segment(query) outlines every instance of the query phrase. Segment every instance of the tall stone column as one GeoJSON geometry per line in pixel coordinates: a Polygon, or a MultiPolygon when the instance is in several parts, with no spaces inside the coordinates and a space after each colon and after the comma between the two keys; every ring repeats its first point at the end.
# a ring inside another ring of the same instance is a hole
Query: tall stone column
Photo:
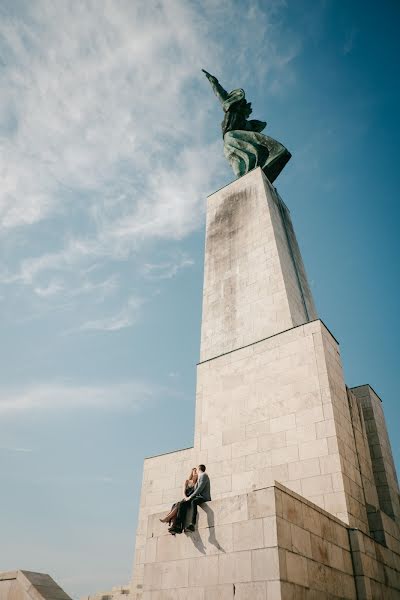
{"type": "Polygon", "coordinates": [[[260,168],[258,168],[208,197],[205,254],[205,262],[200,361],[207,360],[316,319],[317,314],[289,213],[287,208],[260,168]]]}

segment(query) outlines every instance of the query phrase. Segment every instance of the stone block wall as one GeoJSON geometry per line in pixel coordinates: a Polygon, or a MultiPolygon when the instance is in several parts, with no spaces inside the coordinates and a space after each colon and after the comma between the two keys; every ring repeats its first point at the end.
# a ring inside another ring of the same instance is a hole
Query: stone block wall
{"type": "Polygon", "coordinates": [[[317,318],[316,312],[288,212],[259,167],[208,198],[207,214],[200,361],[210,359],[303,323],[317,318]]]}
{"type": "Polygon", "coordinates": [[[276,482],[271,487],[210,502],[199,509],[198,530],[194,533],[171,537],[159,520],[160,514],[151,515],[148,520],[143,589],[137,597],[141,600],[184,600],[191,598],[202,600],[330,600],[335,598],[361,600],[394,600],[400,596],[400,562],[398,530],[393,531],[391,547],[378,543],[362,531],[349,527],[329,513],[276,482]]]}
{"type": "Polygon", "coordinates": [[[172,504],[183,497],[183,483],[188,476],[191,468],[200,462],[199,456],[195,453],[193,448],[186,449],[145,459],[144,463],[142,484],[135,544],[135,553],[131,586],[134,593],[142,589],[147,527],[147,522],[149,515],[162,511],[167,511],[172,504]]]}
{"type": "Polygon", "coordinates": [[[284,274],[284,279],[287,296],[293,318],[294,324],[298,324],[308,322],[318,318],[317,312],[307,277],[300,250],[293,226],[289,210],[277,192],[265,178],[264,182],[265,186],[271,195],[274,202],[273,218],[276,223],[275,229],[280,238],[280,242],[278,246],[281,267],[284,274]]]}
{"type": "Polygon", "coordinates": [[[351,389],[359,402],[363,412],[372,463],[373,472],[379,500],[379,507],[387,514],[400,522],[400,507],[398,482],[394,463],[381,400],[369,385],[364,385],[353,388],[351,389]]]}
{"type": "Polygon", "coordinates": [[[277,480],[342,519],[367,531],[368,525],[366,510],[360,496],[361,484],[347,395],[343,377],[338,344],[320,320],[291,329],[247,347],[203,363],[198,366],[198,389],[196,407],[195,446],[208,453],[208,469],[213,482],[213,493],[223,497],[268,485],[277,480]]]}
{"type": "Polygon", "coordinates": [[[367,508],[367,512],[376,511],[379,506],[378,494],[375,483],[369,446],[365,422],[363,413],[360,404],[355,395],[349,388],[347,391],[351,420],[356,451],[356,457],[357,461],[356,470],[360,472],[361,480],[361,486],[356,485],[362,488],[361,491],[354,492],[360,500],[367,508]]]}
{"type": "Polygon", "coordinates": [[[355,529],[350,531],[350,537],[354,571],[354,575],[357,588],[358,600],[397,600],[400,596],[400,558],[398,542],[391,548],[378,543],[372,538],[360,531],[355,529]]]}
{"type": "Polygon", "coordinates": [[[353,574],[353,569],[347,525],[329,513],[280,485],[276,484],[276,496],[281,498],[281,519],[277,511],[278,543],[281,556],[281,598],[285,600],[313,598],[318,600],[338,597],[352,599],[357,598],[353,574]]]}
{"type": "Polygon", "coordinates": [[[198,529],[195,533],[171,537],[158,519],[160,515],[152,515],[148,521],[144,583],[141,600],[178,600],[192,598],[199,600],[254,600],[302,598],[328,599],[341,598],[356,599],[356,593],[348,532],[345,524],[284,487],[277,484],[271,487],[210,502],[199,510],[198,529]]]}
{"type": "Polygon", "coordinates": [[[117,586],[114,586],[110,591],[98,592],[92,595],[83,596],[80,600],[131,600],[132,598],[130,585],[121,585],[117,586]]]}
{"type": "Polygon", "coordinates": [[[140,589],[143,581],[147,518],[154,513],[168,510],[182,495],[182,486],[192,467],[201,462],[205,463],[210,476],[213,500],[224,499],[272,484],[276,480],[352,526],[374,536],[376,540],[386,543],[386,537],[398,535],[391,520],[382,515],[379,505],[363,413],[354,394],[345,387],[337,342],[320,320],[293,329],[198,365],[195,447],[147,459],[144,466],[141,502],[136,541],[133,589],[140,589]]]}

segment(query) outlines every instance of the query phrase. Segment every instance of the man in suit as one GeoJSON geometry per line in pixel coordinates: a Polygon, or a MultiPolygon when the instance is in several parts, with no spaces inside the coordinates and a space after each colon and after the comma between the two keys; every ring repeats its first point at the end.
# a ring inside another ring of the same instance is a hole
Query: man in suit
{"type": "Polygon", "coordinates": [[[175,527],[169,529],[170,533],[181,533],[185,525],[186,515],[190,505],[192,506],[192,517],[191,522],[185,529],[185,531],[194,531],[195,529],[197,514],[197,506],[203,503],[211,500],[210,487],[210,480],[208,474],[205,473],[206,469],[205,465],[201,464],[198,467],[199,478],[192,493],[189,497],[185,497],[181,502],[178,511],[176,523],[175,527]]]}

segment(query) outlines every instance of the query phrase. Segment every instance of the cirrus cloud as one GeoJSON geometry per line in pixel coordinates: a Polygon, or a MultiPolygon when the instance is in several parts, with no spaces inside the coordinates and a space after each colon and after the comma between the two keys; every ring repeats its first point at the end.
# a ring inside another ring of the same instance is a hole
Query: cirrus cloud
{"type": "MultiPolygon", "coordinates": [[[[22,412],[43,410],[47,411],[72,410],[87,408],[94,408],[108,410],[138,410],[157,398],[161,392],[166,395],[170,392],[154,384],[136,380],[123,383],[110,383],[103,385],[94,385],[76,384],[66,381],[46,382],[0,389],[0,412],[3,416],[18,414],[22,412]]],[[[18,451],[31,451],[20,448],[18,451]]]]}

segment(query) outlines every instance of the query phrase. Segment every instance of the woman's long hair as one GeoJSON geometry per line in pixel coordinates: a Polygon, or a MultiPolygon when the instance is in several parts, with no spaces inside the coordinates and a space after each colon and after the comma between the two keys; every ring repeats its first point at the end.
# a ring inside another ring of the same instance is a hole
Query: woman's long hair
{"type": "Polygon", "coordinates": [[[187,480],[188,483],[191,482],[195,485],[198,479],[198,476],[196,467],[192,468],[192,469],[188,479],[187,480]]]}

